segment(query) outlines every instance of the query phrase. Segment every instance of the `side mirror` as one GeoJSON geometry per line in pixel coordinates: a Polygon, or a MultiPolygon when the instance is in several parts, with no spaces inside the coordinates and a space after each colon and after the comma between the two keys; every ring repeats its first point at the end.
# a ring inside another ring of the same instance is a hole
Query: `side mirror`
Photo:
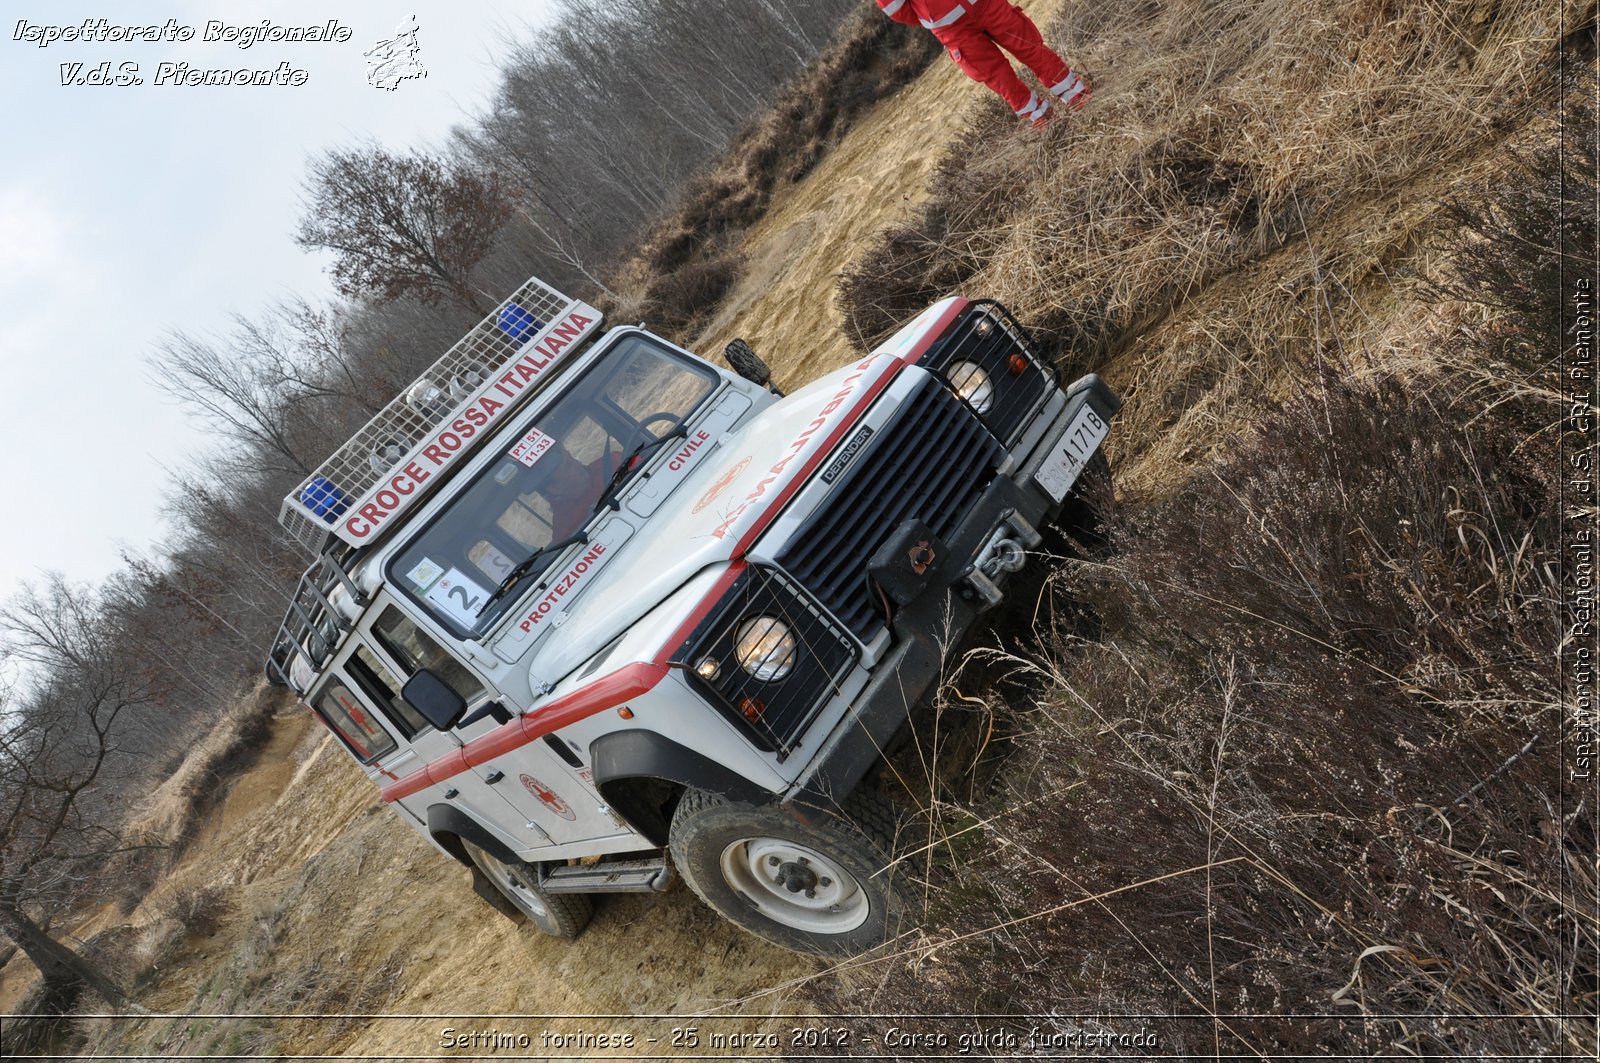
{"type": "Polygon", "coordinates": [[[741,377],[781,395],[776,388],[772,387],[770,369],[761,357],[742,339],[735,339],[726,345],[724,355],[731,368],[741,377]]]}
{"type": "Polygon", "coordinates": [[[401,692],[402,698],[420,713],[435,728],[442,731],[450,729],[459,721],[466,709],[466,700],[442,679],[430,670],[421,668],[406,682],[401,692]]]}

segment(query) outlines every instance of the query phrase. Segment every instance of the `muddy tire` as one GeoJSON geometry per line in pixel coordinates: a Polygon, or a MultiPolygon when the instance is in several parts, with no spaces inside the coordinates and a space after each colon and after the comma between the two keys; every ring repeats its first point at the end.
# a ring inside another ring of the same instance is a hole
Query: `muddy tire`
{"type": "Polygon", "coordinates": [[[740,803],[706,792],[691,789],[681,798],[670,829],[670,849],[677,869],[694,892],[719,914],[761,938],[799,952],[837,957],[865,952],[896,935],[908,922],[909,902],[899,881],[904,868],[891,865],[899,819],[892,805],[876,793],[859,791],[845,802],[844,815],[807,825],[777,806],[740,803]]]}
{"type": "Polygon", "coordinates": [[[544,934],[563,939],[574,939],[588,924],[593,916],[594,902],[591,896],[583,894],[551,894],[540,887],[536,870],[525,863],[507,864],[466,839],[461,839],[467,855],[497,889],[544,934]]]}

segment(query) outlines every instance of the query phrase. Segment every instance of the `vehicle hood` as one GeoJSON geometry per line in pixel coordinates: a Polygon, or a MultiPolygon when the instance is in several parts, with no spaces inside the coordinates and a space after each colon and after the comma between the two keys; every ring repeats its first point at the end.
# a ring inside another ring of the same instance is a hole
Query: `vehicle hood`
{"type": "Polygon", "coordinates": [[[826,457],[908,363],[913,363],[967,301],[949,298],[929,308],[869,356],[825,376],[751,415],[718,426],[717,406],[691,430],[682,447],[659,454],[623,496],[621,512],[595,529],[591,545],[569,556],[512,615],[512,621],[491,643],[497,655],[508,662],[528,658],[535,688],[553,686],[647,616],[666,641],[699,601],[668,600],[699,572],[742,558],[826,457]],[[549,637],[559,627],[563,636],[549,637]]]}

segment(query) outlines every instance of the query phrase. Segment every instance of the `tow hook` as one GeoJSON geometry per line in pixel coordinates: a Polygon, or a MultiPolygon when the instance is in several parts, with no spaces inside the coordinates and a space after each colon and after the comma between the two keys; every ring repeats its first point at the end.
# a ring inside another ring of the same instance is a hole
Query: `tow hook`
{"type": "Polygon", "coordinates": [[[1014,510],[1008,510],[1002,517],[964,576],[965,584],[981,602],[981,608],[987,609],[999,604],[1003,597],[999,584],[1006,574],[1014,573],[1022,569],[1026,563],[1026,551],[1042,542],[1042,534],[1014,510]]]}

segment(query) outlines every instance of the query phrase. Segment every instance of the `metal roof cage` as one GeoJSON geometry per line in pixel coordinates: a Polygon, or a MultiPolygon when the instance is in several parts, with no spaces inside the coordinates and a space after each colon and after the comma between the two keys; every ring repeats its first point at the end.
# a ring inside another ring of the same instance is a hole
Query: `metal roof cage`
{"type": "MultiPolygon", "coordinates": [[[[283,500],[279,521],[294,539],[314,552],[321,552],[331,532],[351,541],[341,529],[339,518],[368,502],[398,470],[404,469],[430,437],[496,386],[498,374],[524,350],[543,341],[577,313],[583,313],[581,333],[585,336],[599,323],[600,312],[557,291],[535,278],[525,283],[370,420],[283,500]]],[[[513,407],[534,390],[530,387],[504,403],[513,407]]],[[[404,500],[407,505],[417,502],[428,490],[419,488],[404,500]]],[[[558,333],[570,338],[575,332],[569,328],[558,333]]]]}

